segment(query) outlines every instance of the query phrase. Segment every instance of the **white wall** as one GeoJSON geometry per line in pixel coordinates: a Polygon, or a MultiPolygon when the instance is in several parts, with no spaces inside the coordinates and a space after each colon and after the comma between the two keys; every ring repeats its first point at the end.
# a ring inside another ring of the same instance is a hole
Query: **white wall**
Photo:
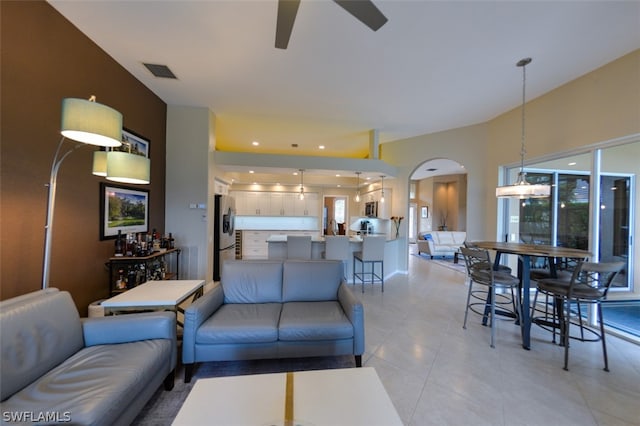
{"type": "Polygon", "coordinates": [[[212,225],[213,197],[212,158],[211,154],[215,146],[214,132],[215,128],[215,115],[207,108],[176,106],[167,106],[166,178],[165,229],[173,233],[177,246],[182,249],[180,275],[180,279],[205,279],[208,283],[212,278],[212,225]],[[194,203],[198,208],[191,208],[194,203]]]}

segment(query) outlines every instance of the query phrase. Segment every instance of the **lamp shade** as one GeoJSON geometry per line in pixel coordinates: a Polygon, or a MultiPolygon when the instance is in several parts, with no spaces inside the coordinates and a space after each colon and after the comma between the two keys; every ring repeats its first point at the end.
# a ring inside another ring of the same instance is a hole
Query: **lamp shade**
{"type": "Polygon", "coordinates": [[[93,156],[93,164],[92,173],[97,176],[106,177],[107,175],[107,159],[108,151],[94,151],[93,156]]]}
{"type": "Polygon", "coordinates": [[[150,160],[143,156],[124,152],[114,151],[109,151],[107,157],[106,166],[106,179],[111,181],[134,184],[146,184],[150,183],[150,160]]]}
{"type": "Polygon", "coordinates": [[[102,104],[89,100],[73,98],[65,98],[62,102],[61,133],[64,137],[80,142],[92,145],[114,147],[122,145],[122,114],[114,109],[102,104]]]}
{"type": "Polygon", "coordinates": [[[538,184],[531,184],[526,181],[526,173],[520,172],[517,182],[511,185],[500,186],[496,188],[496,197],[501,198],[518,198],[522,199],[533,198],[544,198],[549,197],[551,188],[550,185],[538,184]]]}

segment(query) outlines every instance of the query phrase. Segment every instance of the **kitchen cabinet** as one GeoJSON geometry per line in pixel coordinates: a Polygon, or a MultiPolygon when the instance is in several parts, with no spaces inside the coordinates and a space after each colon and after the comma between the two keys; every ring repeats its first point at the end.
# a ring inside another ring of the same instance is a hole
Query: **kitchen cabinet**
{"type": "Polygon", "coordinates": [[[305,193],[305,196],[303,200],[300,200],[298,196],[295,201],[294,212],[294,216],[320,216],[319,207],[319,197],[317,193],[305,193]]]}
{"type": "Polygon", "coordinates": [[[268,249],[267,238],[271,235],[271,231],[264,231],[256,230],[254,231],[246,230],[242,232],[242,259],[268,259],[268,249]]]}
{"type": "Polygon", "coordinates": [[[248,191],[232,191],[231,194],[236,200],[236,214],[244,216],[317,216],[320,214],[319,197],[318,193],[305,193],[305,199],[300,201],[298,193],[290,192],[270,192],[248,191]]]}

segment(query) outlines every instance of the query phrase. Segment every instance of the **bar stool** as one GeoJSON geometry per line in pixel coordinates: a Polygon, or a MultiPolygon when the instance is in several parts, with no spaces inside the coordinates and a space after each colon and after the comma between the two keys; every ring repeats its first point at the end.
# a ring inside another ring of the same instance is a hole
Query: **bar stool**
{"type": "Polygon", "coordinates": [[[558,318],[562,342],[564,346],[564,370],[568,370],[569,344],[569,338],[585,342],[594,342],[601,341],[604,361],[604,370],[609,371],[603,318],[601,302],[605,300],[615,277],[625,266],[625,262],[604,262],[600,263],[582,262],[574,271],[569,283],[560,279],[543,279],[538,282],[538,291],[548,295],[554,299],[555,312],[558,318]],[[584,325],[579,313],[572,323],[573,305],[581,306],[580,304],[593,304],[598,313],[599,330],[592,329],[584,325]],[[571,335],[570,328],[571,323],[577,325],[580,331],[579,335],[571,335]],[[585,335],[585,331],[590,333],[585,335]]]}
{"type": "Polygon", "coordinates": [[[481,315],[485,320],[489,318],[491,330],[490,345],[494,349],[496,321],[496,315],[505,315],[517,319],[521,318],[519,282],[518,278],[513,276],[508,273],[495,270],[488,251],[483,249],[462,247],[460,249],[464,257],[470,282],[467,297],[463,326],[465,330],[469,310],[481,315]],[[510,290],[511,298],[496,293],[497,288],[510,290]],[[474,290],[474,283],[483,286],[483,290],[474,290]],[[505,309],[507,305],[513,305],[513,312],[505,309]]]}
{"type": "Polygon", "coordinates": [[[337,236],[325,236],[325,247],[324,258],[328,260],[340,260],[343,264],[343,276],[346,282],[347,267],[347,263],[349,256],[349,237],[344,235],[337,236]]]}
{"type": "Polygon", "coordinates": [[[353,283],[356,284],[356,278],[362,283],[362,291],[364,294],[364,286],[367,276],[370,277],[370,281],[373,286],[374,281],[379,281],[381,284],[381,289],[384,293],[384,252],[386,240],[386,236],[364,236],[362,246],[362,251],[353,252],[353,283]],[[376,264],[380,264],[380,275],[376,274],[375,270],[376,264]],[[361,264],[360,272],[356,272],[356,260],[361,264]],[[370,271],[365,272],[365,264],[369,264],[371,267],[370,271]]]}
{"type": "Polygon", "coordinates": [[[311,260],[311,236],[307,236],[287,235],[287,259],[311,260]]]}

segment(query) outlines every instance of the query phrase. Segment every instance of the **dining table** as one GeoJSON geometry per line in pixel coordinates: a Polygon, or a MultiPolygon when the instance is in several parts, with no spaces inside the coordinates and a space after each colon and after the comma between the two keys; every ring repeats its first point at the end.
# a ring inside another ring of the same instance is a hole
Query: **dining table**
{"type": "Polygon", "coordinates": [[[576,259],[586,259],[592,256],[590,252],[585,250],[551,245],[522,243],[516,242],[484,241],[473,241],[473,245],[484,249],[496,251],[494,262],[496,269],[500,262],[503,254],[511,254],[519,256],[518,267],[518,277],[520,280],[522,294],[521,301],[521,314],[520,323],[522,339],[522,345],[524,349],[530,350],[530,333],[531,325],[530,302],[530,266],[532,257],[543,257],[549,259],[550,272],[552,277],[555,276],[555,259],[559,258],[576,259]]]}

